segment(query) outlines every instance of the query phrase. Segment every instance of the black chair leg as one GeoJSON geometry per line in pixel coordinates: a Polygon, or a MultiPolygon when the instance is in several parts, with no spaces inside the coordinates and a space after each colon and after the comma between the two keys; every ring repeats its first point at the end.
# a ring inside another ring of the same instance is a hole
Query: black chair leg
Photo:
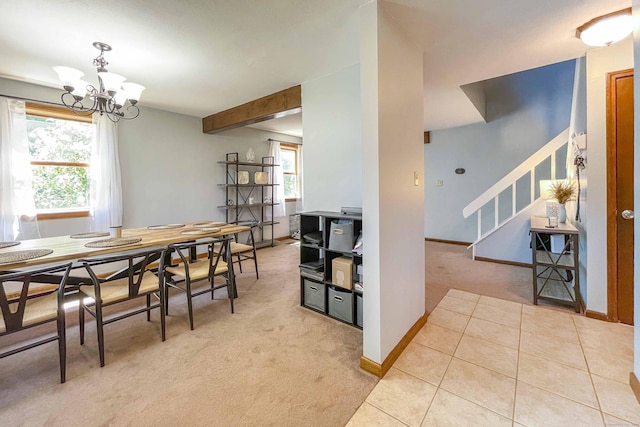
{"type": "Polygon", "coordinates": [[[85,307],[81,297],[80,296],[79,313],[79,326],[80,344],[82,345],[84,344],[85,322],[85,318],[84,313],[85,307]]]}
{"type": "Polygon", "coordinates": [[[161,320],[160,318],[161,324],[161,331],[162,341],[165,341],[166,339],[165,310],[164,302],[166,289],[164,291],[160,289],[159,296],[160,303],[159,304],[160,312],[161,320]]]}
{"type": "Polygon", "coordinates": [[[232,315],[234,312],[234,299],[236,298],[232,297],[235,295],[235,277],[232,279],[227,278],[227,282],[229,291],[229,295],[231,310],[232,315]]]}
{"type": "Polygon", "coordinates": [[[65,327],[64,310],[61,314],[59,314],[57,323],[58,329],[58,339],[59,353],[60,373],[61,383],[65,383],[66,379],[66,332],[65,327]]]}
{"type": "Polygon", "coordinates": [[[193,309],[192,305],[192,301],[191,284],[189,279],[187,278],[186,283],[185,281],[186,290],[185,290],[187,297],[188,312],[190,328],[192,330],[194,330],[193,309]]]}
{"type": "Polygon", "coordinates": [[[103,323],[102,310],[98,303],[96,305],[96,324],[98,343],[99,348],[100,364],[101,368],[105,365],[104,344],[104,338],[103,323]]]}
{"type": "Polygon", "coordinates": [[[253,256],[255,267],[256,275],[256,279],[259,279],[258,266],[257,258],[256,253],[255,247],[253,250],[253,256]]]}
{"type": "Polygon", "coordinates": [[[147,310],[146,314],[148,323],[151,319],[151,311],[150,307],[151,303],[151,294],[147,294],[146,297],[146,302],[147,310]]]}
{"type": "Polygon", "coordinates": [[[242,262],[241,264],[242,260],[240,254],[236,254],[237,258],[237,262],[239,266],[239,269],[241,273],[243,272],[242,269],[242,262]]]}

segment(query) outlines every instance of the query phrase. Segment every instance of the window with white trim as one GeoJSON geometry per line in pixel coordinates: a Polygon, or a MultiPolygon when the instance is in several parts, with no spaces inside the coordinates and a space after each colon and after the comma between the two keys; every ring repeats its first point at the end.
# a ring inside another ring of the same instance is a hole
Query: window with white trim
{"type": "Polygon", "coordinates": [[[298,168],[298,146],[291,144],[280,144],[280,158],[282,162],[284,194],[286,201],[294,201],[299,198],[300,193],[299,189],[298,168]]]}
{"type": "Polygon", "coordinates": [[[89,189],[90,181],[89,170],[95,127],[90,117],[77,116],[66,108],[32,103],[27,103],[26,109],[27,131],[33,176],[33,190],[38,219],[46,219],[89,216],[89,189]]]}

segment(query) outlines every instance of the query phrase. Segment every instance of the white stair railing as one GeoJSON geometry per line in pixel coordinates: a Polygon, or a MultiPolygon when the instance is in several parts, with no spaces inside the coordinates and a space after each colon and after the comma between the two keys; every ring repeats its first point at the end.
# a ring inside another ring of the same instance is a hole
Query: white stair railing
{"type": "Polygon", "coordinates": [[[517,211],[516,200],[517,202],[517,181],[525,175],[530,174],[531,179],[530,192],[530,205],[535,202],[535,190],[537,182],[535,175],[535,170],[538,165],[550,157],[551,163],[551,179],[556,179],[556,153],[564,144],[568,142],[569,134],[568,127],[530,157],[501,179],[481,195],[466,206],[463,210],[463,215],[465,219],[477,212],[478,228],[477,240],[470,247],[475,245],[493,233],[513,218],[520,212],[528,207],[524,207],[521,211],[517,211]],[[511,186],[512,195],[511,214],[501,225],[499,222],[499,195],[511,186]],[[482,207],[493,200],[494,204],[494,227],[483,235],[482,230],[482,207]]]}

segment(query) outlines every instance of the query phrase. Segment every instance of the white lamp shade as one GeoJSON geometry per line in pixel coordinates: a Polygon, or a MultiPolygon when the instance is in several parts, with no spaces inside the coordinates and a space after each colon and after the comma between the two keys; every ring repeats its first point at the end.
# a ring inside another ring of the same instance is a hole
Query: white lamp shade
{"type": "Polygon", "coordinates": [[[59,79],[64,86],[69,86],[75,88],[75,84],[84,76],[84,73],[76,69],[69,67],[61,66],[57,66],[52,68],[58,75],[59,79]]]}
{"type": "Polygon", "coordinates": [[[554,195],[552,194],[551,189],[552,185],[557,181],[555,180],[541,180],[539,184],[540,184],[540,197],[544,199],[553,199],[554,195]]]}
{"type": "Polygon", "coordinates": [[[130,82],[122,83],[122,88],[126,95],[127,100],[128,99],[136,102],[140,99],[142,91],[146,88],[139,84],[130,82]]]}
{"type": "Polygon", "coordinates": [[[126,78],[120,75],[108,72],[98,72],[98,76],[99,76],[107,92],[117,92],[121,90],[122,84],[126,78]]]}
{"type": "Polygon", "coordinates": [[[84,98],[86,96],[87,92],[87,87],[91,84],[87,82],[82,80],[78,80],[73,84],[74,89],[72,92],[73,96],[80,97],[84,98]]]}
{"type": "Polygon", "coordinates": [[[127,99],[126,92],[122,90],[117,92],[116,93],[113,98],[116,105],[116,106],[120,107],[124,105],[127,99]]]}
{"type": "Polygon", "coordinates": [[[580,38],[586,45],[596,47],[606,46],[619,41],[625,38],[631,34],[633,30],[633,19],[631,15],[619,15],[605,18],[594,23],[587,28],[581,31],[580,38]]]}

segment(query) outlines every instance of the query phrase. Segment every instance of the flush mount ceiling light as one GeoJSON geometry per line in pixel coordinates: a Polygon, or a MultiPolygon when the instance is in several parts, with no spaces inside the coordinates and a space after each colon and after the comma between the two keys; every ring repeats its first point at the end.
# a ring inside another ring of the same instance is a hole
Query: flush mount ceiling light
{"type": "Polygon", "coordinates": [[[607,46],[617,42],[628,36],[633,31],[633,22],[631,8],[628,8],[595,18],[576,29],[576,37],[580,38],[586,45],[596,47],[607,46]]]}
{"type": "Polygon", "coordinates": [[[100,42],[94,42],[93,46],[101,52],[93,61],[93,65],[97,67],[98,81],[97,87],[81,79],[85,74],[73,68],[61,66],[53,67],[62,83],[65,92],[61,96],[62,103],[77,115],[88,116],[96,112],[101,115],[105,115],[111,120],[116,122],[122,119],[135,119],[140,113],[137,103],[145,87],[135,83],[125,82],[125,77],[109,72],[106,67],[108,63],[104,57],[104,53],[112,50],[110,45],[100,42]],[[87,99],[91,105],[87,106],[82,103],[87,99]]]}

